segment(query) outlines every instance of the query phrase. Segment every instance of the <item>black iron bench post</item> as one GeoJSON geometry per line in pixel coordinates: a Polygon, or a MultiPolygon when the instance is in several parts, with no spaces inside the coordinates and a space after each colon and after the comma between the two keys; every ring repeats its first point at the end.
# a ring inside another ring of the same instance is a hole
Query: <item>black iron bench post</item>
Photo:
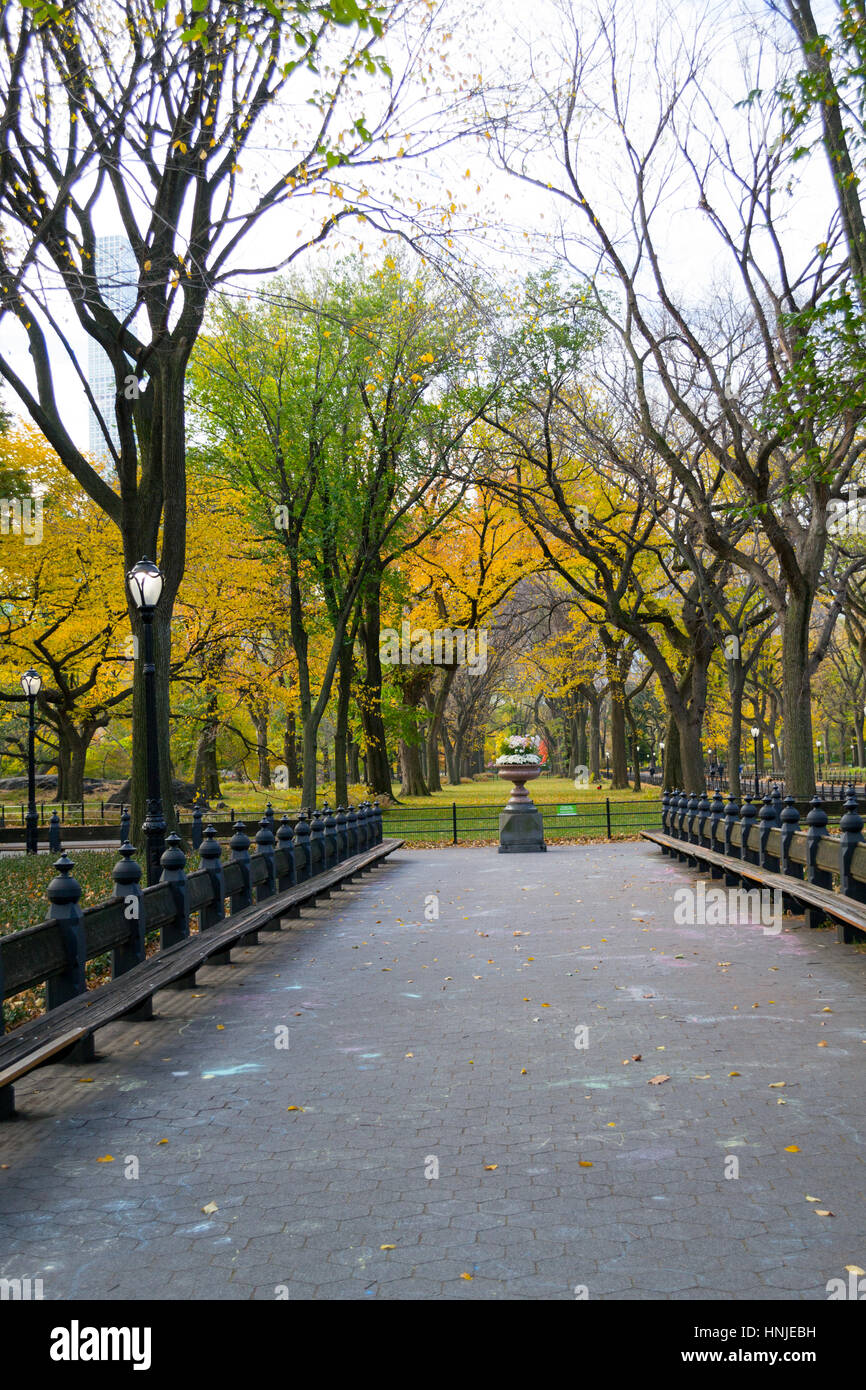
{"type": "MultiPolygon", "coordinates": [[[[806,840],[806,865],[805,878],[808,883],[818,887],[832,889],[833,884],[832,875],[829,871],[818,867],[817,860],[820,843],[827,835],[828,818],[820,797],[816,794],[812,799],[811,806],[806,818],[807,827],[806,840]]],[[[820,909],[806,904],[804,909],[807,923],[811,929],[820,927],[826,919],[826,913],[820,909]]]]}

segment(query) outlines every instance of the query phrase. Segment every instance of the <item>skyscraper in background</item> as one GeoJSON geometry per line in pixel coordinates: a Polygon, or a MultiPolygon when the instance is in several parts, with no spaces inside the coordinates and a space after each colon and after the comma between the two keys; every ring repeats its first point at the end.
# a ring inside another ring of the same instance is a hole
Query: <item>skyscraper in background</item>
{"type": "MultiPolygon", "coordinates": [[[[125,318],[131,313],[136,301],[138,272],[131,246],[125,236],[116,234],[96,238],[96,270],[97,280],[108,307],[120,318],[125,318]]],[[[99,410],[107,424],[115,447],[120,447],[115,422],[115,399],[117,388],[115,373],[108,357],[94,339],[88,341],[88,380],[99,410]]],[[[94,456],[107,460],[109,456],[102,428],[93,409],[89,407],[89,449],[94,456]]]]}

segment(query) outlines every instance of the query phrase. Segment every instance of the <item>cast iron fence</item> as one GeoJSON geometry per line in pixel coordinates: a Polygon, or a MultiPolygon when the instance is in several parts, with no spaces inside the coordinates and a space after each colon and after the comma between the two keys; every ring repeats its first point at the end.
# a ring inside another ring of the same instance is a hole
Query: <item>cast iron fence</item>
{"type": "MultiPolygon", "coordinates": [[[[533,797],[534,805],[542,814],[545,838],[549,840],[579,836],[606,839],[636,834],[640,829],[661,829],[661,805],[652,801],[638,802],[607,797],[590,799],[579,793],[573,801],[544,803],[533,797]]],[[[498,839],[501,804],[465,805],[452,802],[429,807],[391,807],[381,812],[388,835],[410,841],[414,839],[456,844],[463,840],[498,839]]]]}

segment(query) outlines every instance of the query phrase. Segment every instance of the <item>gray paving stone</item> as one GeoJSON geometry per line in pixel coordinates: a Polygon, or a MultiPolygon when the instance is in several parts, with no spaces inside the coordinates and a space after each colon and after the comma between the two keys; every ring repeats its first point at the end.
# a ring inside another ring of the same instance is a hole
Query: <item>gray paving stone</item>
{"type": "Polygon", "coordinates": [[[16,1087],[21,1117],[0,1132],[0,1276],[44,1277],[46,1297],[275,1299],[278,1284],[295,1300],[572,1300],[583,1283],[593,1299],[816,1300],[847,1263],[866,1266],[866,1091],[862,1048],[866,957],[791,918],[776,939],[754,927],[688,928],[673,924],[673,891],[696,876],[643,844],[552,847],[541,864],[473,848],[407,853],[242,954],[233,968],[202,968],[195,993],[162,993],[154,1022],[113,1024],[99,1035],[88,1087],[77,1084],[83,1068],[60,1063],[44,1068],[16,1087]],[[125,1180],[123,1159],[138,1156],[140,1178],[125,1180]],[[439,920],[423,918],[429,893],[439,896],[439,920]],[[817,1196],[836,1219],[819,1218],[805,1194],[817,1196]],[[274,1048],[275,1028],[289,1026],[290,1048],[274,1048]],[[574,1048],[574,1029],[589,1026],[589,1048],[574,1048]],[[729,1156],[739,1158],[740,1177],[725,1178],[729,1156]],[[432,1156],[440,1176],[424,1175],[432,1156]]]}

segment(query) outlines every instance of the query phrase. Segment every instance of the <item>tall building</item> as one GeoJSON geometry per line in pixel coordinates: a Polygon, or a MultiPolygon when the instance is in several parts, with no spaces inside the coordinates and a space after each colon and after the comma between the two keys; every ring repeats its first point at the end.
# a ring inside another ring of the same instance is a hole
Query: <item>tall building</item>
{"type": "MultiPolygon", "coordinates": [[[[136,301],[138,270],[131,246],[125,236],[117,234],[96,238],[96,270],[97,280],[108,307],[119,317],[124,318],[131,313],[136,301]]],[[[94,340],[90,339],[88,345],[88,381],[100,412],[107,424],[115,447],[119,447],[115,422],[115,399],[117,387],[114,370],[107,355],[94,340]]],[[[108,458],[108,452],[102,428],[93,409],[89,407],[89,448],[94,456],[108,458]]]]}

